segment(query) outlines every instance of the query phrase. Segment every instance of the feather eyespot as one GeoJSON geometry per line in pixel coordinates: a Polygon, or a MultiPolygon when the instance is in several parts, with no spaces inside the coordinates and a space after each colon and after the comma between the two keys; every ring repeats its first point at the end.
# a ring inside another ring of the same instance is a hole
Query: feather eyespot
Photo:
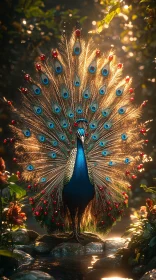
{"type": "Polygon", "coordinates": [[[76,41],[73,48],[73,54],[77,56],[79,56],[81,52],[81,45],[79,41],[76,41]]]}
{"type": "Polygon", "coordinates": [[[33,171],[34,170],[34,166],[30,164],[26,167],[27,172],[28,171],[33,171]]]}
{"type": "Polygon", "coordinates": [[[116,91],[116,95],[119,96],[121,96],[123,94],[123,90],[121,89],[117,89],[116,91]]]}
{"type": "Polygon", "coordinates": [[[24,133],[25,137],[29,138],[31,135],[30,129],[25,129],[27,130],[23,130],[23,135],[24,133]]]}
{"type": "Polygon", "coordinates": [[[109,70],[105,67],[103,67],[101,71],[102,75],[105,77],[107,77],[109,74],[109,70]]]}
{"type": "Polygon", "coordinates": [[[58,141],[54,140],[51,142],[54,147],[58,146],[58,141]]]}
{"type": "Polygon", "coordinates": [[[69,126],[67,121],[63,120],[62,122],[61,120],[61,124],[62,128],[68,128],[68,126],[69,126]]]}
{"type": "Polygon", "coordinates": [[[112,182],[110,177],[106,176],[105,179],[107,182],[112,182]]]}
{"type": "Polygon", "coordinates": [[[66,136],[64,134],[60,134],[59,137],[59,138],[61,141],[65,141],[66,140],[66,136]]]}
{"type": "Polygon", "coordinates": [[[34,106],[34,111],[36,115],[41,115],[43,110],[42,111],[42,107],[38,106],[34,106]]]}
{"type": "Polygon", "coordinates": [[[83,93],[83,98],[85,99],[89,99],[90,98],[90,94],[89,89],[86,89],[83,93]]]}
{"type": "Polygon", "coordinates": [[[109,116],[110,112],[110,109],[105,109],[103,110],[102,111],[102,116],[105,117],[109,116]]]}
{"type": "Polygon", "coordinates": [[[100,147],[104,147],[106,145],[106,141],[100,141],[99,145],[100,147]]]}
{"type": "Polygon", "coordinates": [[[57,157],[55,152],[50,152],[48,155],[50,158],[55,159],[57,157]]]}
{"type": "Polygon", "coordinates": [[[74,111],[73,113],[72,109],[70,109],[67,111],[67,115],[69,118],[73,118],[74,116],[74,111]]]}
{"type": "Polygon", "coordinates": [[[97,139],[98,141],[98,135],[97,134],[93,134],[92,136],[92,140],[96,141],[97,139]]]}
{"type": "Polygon", "coordinates": [[[55,125],[54,124],[53,122],[49,121],[47,123],[47,127],[51,129],[53,129],[55,125]]]}
{"type": "Polygon", "coordinates": [[[127,140],[128,137],[127,134],[123,133],[122,135],[121,133],[121,138],[123,141],[127,140]]]}
{"type": "Polygon", "coordinates": [[[102,153],[103,156],[105,156],[109,155],[109,151],[105,150],[103,150],[102,153]]]}
{"type": "Polygon", "coordinates": [[[63,68],[60,62],[57,60],[54,65],[56,75],[57,74],[61,74],[63,72],[63,68]]]}
{"type": "Polygon", "coordinates": [[[130,163],[130,159],[129,158],[125,158],[124,162],[126,163],[124,164],[129,164],[130,163]]]}
{"type": "Polygon", "coordinates": [[[75,76],[74,85],[75,87],[79,87],[80,85],[80,80],[78,76],[76,74],[75,76]]]}
{"type": "Polygon", "coordinates": [[[37,138],[39,141],[39,142],[44,143],[46,141],[46,137],[43,135],[38,135],[37,138]]]}
{"type": "Polygon", "coordinates": [[[97,128],[97,123],[95,122],[93,122],[89,124],[90,129],[93,130],[97,128]]]}
{"type": "Polygon", "coordinates": [[[46,74],[42,73],[41,76],[41,80],[44,85],[48,85],[49,83],[49,79],[46,74]]]}
{"type": "Polygon", "coordinates": [[[104,125],[104,129],[109,130],[112,126],[112,124],[108,122],[107,121],[104,125]]]}
{"type": "Polygon", "coordinates": [[[99,94],[102,95],[104,95],[106,92],[106,85],[103,85],[99,90],[99,94]]]}
{"type": "Polygon", "coordinates": [[[109,161],[108,165],[111,166],[115,165],[116,164],[112,161],[109,161]]]}
{"type": "Polygon", "coordinates": [[[32,87],[33,91],[35,94],[36,95],[40,95],[41,94],[41,90],[38,86],[34,85],[32,87]]]}
{"type": "Polygon", "coordinates": [[[120,114],[124,114],[126,110],[126,109],[122,107],[118,109],[118,113],[120,114]]]}
{"type": "Polygon", "coordinates": [[[40,183],[42,183],[46,182],[47,179],[45,178],[47,177],[43,177],[40,179],[40,183]]]}
{"type": "Polygon", "coordinates": [[[59,114],[61,111],[61,107],[59,105],[55,104],[53,106],[53,112],[57,114],[59,114]]]}
{"type": "Polygon", "coordinates": [[[68,88],[63,87],[61,91],[61,94],[62,98],[67,99],[69,98],[69,93],[67,89],[68,88]]]}

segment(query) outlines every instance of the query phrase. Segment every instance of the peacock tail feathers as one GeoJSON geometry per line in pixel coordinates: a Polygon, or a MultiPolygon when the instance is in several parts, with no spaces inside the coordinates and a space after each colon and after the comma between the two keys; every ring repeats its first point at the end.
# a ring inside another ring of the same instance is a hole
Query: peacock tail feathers
{"type": "Polygon", "coordinates": [[[40,54],[35,63],[36,72],[33,78],[25,73],[25,85],[19,89],[22,95],[21,107],[17,109],[11,106],[16,122],[11,127],[16,136],[15,146],[18,162],[21,166],[23,171],[22,175],[24,179],[34,184],[34,196],[29,198],[34,214],[45,226],[53,228],[62,228],[68,214],[62,200],[62,191],[65,184],[70,181],[73,173],[77,149],[76,142],[76,131],[78,127],[84,127],[86,133],[85,136],[84,149],[86,157],[90,181],[95,187],[95,197],[87,207],[83,217],[82,226],[86,225],[96,229],[101,229],[112,225],[119,216],[121,216],[128,202],[128,191],[130,187],[130,181],[136,178],[137,171],[142,168],[142,153],[145,135],[147,130],[144,124],[140,124],[139,120],[142,113],[142,104],[139,108],[133,103],[134,97],[134,90],[131,86],[132,80],[129,76],[123,78],[122,73],[123,69],[122,64],[117,62],[116,56],[112,49],[109,53],[103,54],[96,48],[92,38],[87,42],[82,38],[80,30],[75,30],[69,40],[63,35],[58,49],[52,50],[48,59],[44,54],[40,54]]]}

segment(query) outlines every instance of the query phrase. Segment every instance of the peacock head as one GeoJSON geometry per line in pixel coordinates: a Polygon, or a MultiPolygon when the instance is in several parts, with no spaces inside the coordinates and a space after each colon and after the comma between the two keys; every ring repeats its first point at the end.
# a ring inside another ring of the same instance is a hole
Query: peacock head
{"type": "Polygon", "coordinates": [[[77,131],[77,138],[79,138],[82,142],[83,144],[84,142],[85,136],[85,132],[84,128],[78,128],[77,131]]]}

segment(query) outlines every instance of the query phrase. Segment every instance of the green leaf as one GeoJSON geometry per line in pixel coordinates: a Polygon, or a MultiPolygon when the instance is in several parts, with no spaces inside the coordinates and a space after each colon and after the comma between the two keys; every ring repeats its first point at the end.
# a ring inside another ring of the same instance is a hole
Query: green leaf
{"type": "MultiPolygon", "coordinates": [[[[111,6],[111,9],[109,11],[109,12],[104,18],[104,19],[98,22],[97,23],[98,28],[97,28],[95,32],[100,33],[103,31],[104,27],[105,24],[109,25],[110,23],[116,15],[120,13],[121,9],[120,7],[120,3],[115,4],[112,8],[111,6]]],[[[89,33],[94,33],[94,31],[89,31],[89,33]]]]}
{"type": "Polygon", "coordinates": [[[10,183],[9,186],[10,192],[12,196],[15,192],[16,195],[16,198],[19,199],[26,195],[26,191],[22,188],[14,183],[10,183]]]}
{"type": "Polygon", "coordinates": [[[151,3],[151,0],[141,0],[139,3],[139,4],[144,3],[151,3]]]}
{"type": "Polygon", "coordinates": [[[20,256],[19,255],[10,251],[6,249],[2,250],[2,248],[0,251],[0,255],[14,258],[18,258],[19,260],[20,256]]]}
{"type": "Polygon", "coordinates": [[[14,183],[18,181],[18,179],[17,175],[13,174],[9,177],[8,182],[14,182],[14,183]]]}
{"type": "Polygon", "coordinates": [[[156,245],[156,236],[152,238],[149,243],[149,247],[152,247],[156,245]]]}

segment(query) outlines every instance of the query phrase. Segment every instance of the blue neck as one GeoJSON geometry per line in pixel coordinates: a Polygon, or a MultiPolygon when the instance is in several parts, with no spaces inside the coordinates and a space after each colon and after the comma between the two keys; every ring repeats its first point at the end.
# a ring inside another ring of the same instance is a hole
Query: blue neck
{"type": "Polygon", "coordinates": [[[83,181],[85,180],[89,180],[87,164],[86,160],[83,146],[82,142],[78,137],[77,139],[77,151],[75,163],[74,168],[73,174],[72,178],[73,177],[77,180],[83,181]]]}

